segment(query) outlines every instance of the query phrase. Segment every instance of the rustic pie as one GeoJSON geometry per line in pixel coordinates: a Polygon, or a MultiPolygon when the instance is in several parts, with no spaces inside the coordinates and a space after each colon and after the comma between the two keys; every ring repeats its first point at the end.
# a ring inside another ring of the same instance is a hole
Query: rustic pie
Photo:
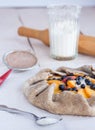
{"type": "Polygon", "coordinates": [[[27,80],[24,84],[23,90],[24,94],[30,103],[37,107],[45,110],[52,113],[57,114],[79,115],[82,116],[95,116],[95,71],[93,67],[91,66],[85,65],[78,68],[73,68],[61,67],[56,70],[46,69],[44,69],[39,72],[33,77],[27,80]]]}

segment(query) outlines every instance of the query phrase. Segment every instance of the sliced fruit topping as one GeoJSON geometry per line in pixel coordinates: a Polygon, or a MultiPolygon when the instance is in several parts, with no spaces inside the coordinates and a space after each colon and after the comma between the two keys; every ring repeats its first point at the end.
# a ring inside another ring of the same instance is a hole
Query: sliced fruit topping
{"type": "Polygon", "coordinates": [[[57,85],[64,83],[62,81],[58,80],[50,80],[49,79],[48,84],[53,84],[51,83],[59,84],[57,85]]]}
{"type": "Polygon", "coordinates": [[[50,80],[49,79],[48,84],[52,85],[50,84],[55,83],[56,85],[54,90],[54,94],[58,94],[64,90],[65,86],[65,85],[62,81],[58,80],[50,80]]]}
{"type": "Polygon", "coordinates": [[[95,97],[95,91],[89,88],[91,87],[87,86],[86,85],[85,89],[83,89],[85,92],[88,98],[90,98],[93,94],[95,97]]]}
{"type": "Polygon", "coordinates": [[[77,93],[83,96],[83,97],[88,98],[88,97],[85,91],[83,90],[85,89],[80,88],[77,93]]]}
{"type": "Polygon", "coordinates": [[[54,89],[54,94],[59,94],[63,91],[59,89],[59,85],[57,83],[54,89]]]}
{"type": "Polygon", "coordinates": [[[53,82],[54,83],[56,84],[54,91],[54,94],[59,94],[63,91],[70,91],[74,93],[83,95],[83,97],[88,98],[90,98],[93,94],[95,97],[95,79],[89,76],[83,75],[85,74],[80,74],[76,73],[75,75],[72,73],[70,73],[66,75],[55,76],[55,75],[51,77],[48,78],[47,81],[50,86],[53,82]]]}
{"type": "Polygon", "coordinates": [[[67,84],[66,82],[67,86],[68,86],[72,88],[76,87],[74,86],[76,85],[74,80],[67,80],[67,84]]]}

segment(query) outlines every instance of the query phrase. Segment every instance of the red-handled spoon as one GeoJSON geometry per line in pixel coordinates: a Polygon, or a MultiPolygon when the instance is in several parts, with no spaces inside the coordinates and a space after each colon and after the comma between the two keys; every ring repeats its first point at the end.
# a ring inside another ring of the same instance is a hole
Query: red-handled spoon
{"type": "Polygon", "coordinates": [[[11,69],[6,72],[1,76],[0,77],[0,86],[2,84],[9,75],[11,73],[12,69],[11,69]]]}

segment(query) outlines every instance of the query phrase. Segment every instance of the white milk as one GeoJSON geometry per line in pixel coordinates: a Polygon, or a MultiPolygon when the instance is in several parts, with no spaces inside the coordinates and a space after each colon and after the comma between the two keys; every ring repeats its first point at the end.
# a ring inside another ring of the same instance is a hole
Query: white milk
{"type": "Polygon", "coordinates": [[[77,25],[78,24],[72,21],[64,21],[62,22],[56,22],[52,23],[50,30],[50,47],[51,55],[55,58],[59,59],[59,60],[61,59],[72,58],[76,56],[77,52],[77,45],[78,41],[79,29],[77,25]]]}

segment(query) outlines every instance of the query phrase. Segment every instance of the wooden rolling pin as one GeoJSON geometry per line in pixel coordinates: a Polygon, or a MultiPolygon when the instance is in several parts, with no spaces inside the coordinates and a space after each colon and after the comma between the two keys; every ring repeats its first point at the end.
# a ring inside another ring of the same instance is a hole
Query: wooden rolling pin
{"type": "MultiPolygon", "coordinates": [[[[49,33],[48,29],[44,30],[37,30],[25,27],[19,27],[18,32],[19,35],[22,36],[35,38],[41,40],[45,45],[49,46],[49,33]]],[[[80,53],[88,55],[95,56],[95,37],[85,35],[81,34],[80,34],[78,46],[78,49],[79,53],[80,53]]]]}

